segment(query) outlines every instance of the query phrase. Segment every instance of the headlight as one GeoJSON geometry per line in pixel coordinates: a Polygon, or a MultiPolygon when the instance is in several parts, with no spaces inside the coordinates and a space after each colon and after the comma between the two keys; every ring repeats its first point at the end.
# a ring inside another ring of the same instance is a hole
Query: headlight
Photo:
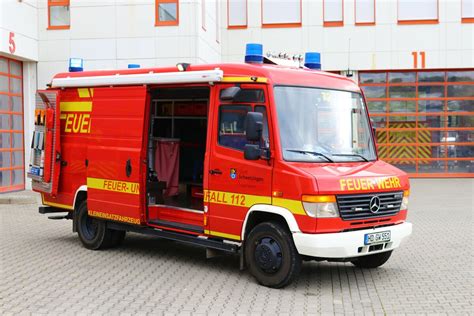
{"type": "Polygon", "coordinates": [[[403,197],[401,205],[400,210],[406,210],[408,209],[409,195],[410,191],[409,190],[405,190],[403,194],[403,197]]]}
{"type": "Polygon", "coordinates": [[[303,195],[302,198],[303,206],[308,216],[319,218],[330,218],[339,216],[338,209],[335,196],[333,195],[325,195],[317,196],[307,195],[303,195]]]}

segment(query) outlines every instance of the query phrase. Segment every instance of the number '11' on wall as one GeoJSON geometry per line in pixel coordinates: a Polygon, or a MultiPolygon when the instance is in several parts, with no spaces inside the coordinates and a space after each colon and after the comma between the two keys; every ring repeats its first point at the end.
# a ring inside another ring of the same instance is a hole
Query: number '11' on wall
{"type": "Polygon", "coordinates": [[[412,51],[413,61],[413,68],[417,69],[418,67],[418,55],[420,55],[421,63],[421,68],[424,69],[426,65],[426,54],[424,51],[418,52],[414,51],[413,53],[412,51]]]}

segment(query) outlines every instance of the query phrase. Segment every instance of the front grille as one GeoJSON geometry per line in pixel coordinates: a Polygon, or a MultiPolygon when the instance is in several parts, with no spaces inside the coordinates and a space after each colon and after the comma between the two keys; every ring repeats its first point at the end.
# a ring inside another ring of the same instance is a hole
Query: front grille
{"type": "Polygon", "coordinates": [[[351,220],[381,217],[392,216],[397,214],[400,210],[403,197],[403,192],[390,192],[386,193],[376,193],[352,195],[338,195],[337,199],[340,215],[343,220],[351,220]],[[378,196],[380,200],[380,207],[379,211],[375,213],[371,212],[369,204],[371,200],[374,196],[378,196]]]}

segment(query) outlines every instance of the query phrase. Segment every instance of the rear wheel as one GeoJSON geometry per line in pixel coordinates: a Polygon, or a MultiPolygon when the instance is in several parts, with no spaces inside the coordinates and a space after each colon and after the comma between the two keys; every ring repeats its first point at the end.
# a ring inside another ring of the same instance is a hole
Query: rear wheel
{"type": "Polygon", "coordinates": [[[92,217],[88,216],[87,204],[84,200],[77,209],[78,214],[77,217],[77,231],[82,244],[89,249],[95,250],[113,247],[120,245],[122,243],[125,236],[125,231],[111,230],[106,227],[106,222],[92,217]]]}
{"type": "Polygon", "coordinates": [[[274,288],[281,288],[291,283],[299,274],[301,267],[302,261],[293,242],[290,232],[280,224],[275,222],[266,222],[260,224],[253,228],[249,234],[245,243],[245,258],[249,268],[250,272],[257,280],[262,285],[274,288]]]}
{"type": "Polygon", "coordinates": [[[363,268],[369,269],[376,268],[382,265],[387,262],[390,257],[392,253],[392,251],[387,251],[389,252],[386,252],[370,255],[363,256],[351,261],[351,263],[358,267],[363,268]]]}

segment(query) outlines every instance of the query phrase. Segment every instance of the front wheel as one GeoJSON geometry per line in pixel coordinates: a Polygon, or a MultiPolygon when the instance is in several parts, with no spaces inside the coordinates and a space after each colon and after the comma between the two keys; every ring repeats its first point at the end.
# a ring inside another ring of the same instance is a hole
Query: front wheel
{"type": "Polygon", "coordinates": [[[120,245],[125,237],[125,231],[112,230],[106,227],[106,222],[92,217],[88,216],[87,204],[85,200],[77,209],[78,214],[77,217],[77,230],[79,238],[84,246],[89,249],[95,250],[113,247],[120,245]]]}
{"type": "Polygon", "coordinates": [[[266,222],[260,224],[253,228],[249,234],[245,243],[245,258],[251,274],[256,278],[259,283],[265,286],[273,288],[281,288],[291,283],[298,275],[301,268],[302,260],[293,242],[290,232],[280,224],[275,222],[266,222]]]}
{"type": "Polygon", "coordinates": [[[358,258],[351,261],[351,263],[358,267],[367,269],[371,269],[376,268],[382,265],[387,262],[390,257],[393,251],[390,251],[386,252],[363,256],[358,258]]]}

